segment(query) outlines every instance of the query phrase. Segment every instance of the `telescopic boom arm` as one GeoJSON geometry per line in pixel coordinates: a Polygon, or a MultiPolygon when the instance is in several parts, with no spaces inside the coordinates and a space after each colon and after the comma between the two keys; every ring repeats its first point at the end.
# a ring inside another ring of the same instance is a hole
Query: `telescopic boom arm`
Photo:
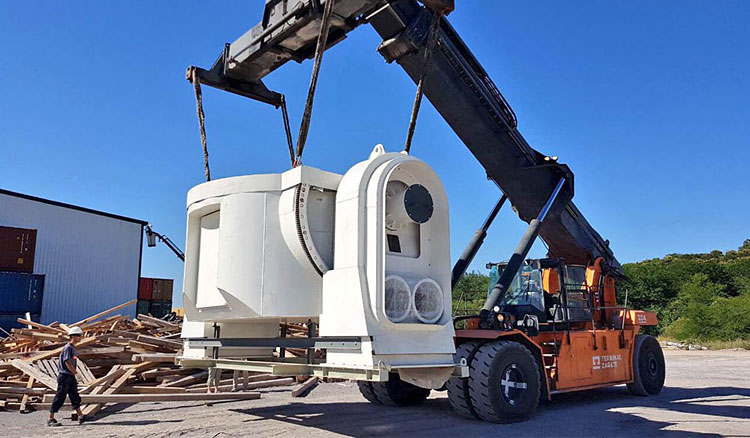
{"type": "MultiPolygon", "coordinates": [[[[508,198],[521,219],[529,223],[536,218],[560,180],[566,181],[555,200],[555,205],[539,230],[539,234],[549,247],[549,256],[561,258],[571,264],[586,264],[602,256],[604,272],[616,276],[622,275],[622,268],[606,242],[587,221],[571,200],[574,193],[573,173],[567,166],[531,147],[518,130],[516,115],[486,72],[447,20],[443,18],[440,23],[435,51],[427,68],[424,94],[484,168],[488,176],[508,198]]],[[[300,62],[313,57],[324,3],[331,0],[267,0],[262,21],[224,49],[210,71],[199,69],[199,77],[202,83],[277,106],[280,94],[267,89],[262,81],[265,76],[290,60],[300,62]]],[[[424,48],[433,14],[415,0],[337,0],[333,6],[333,12],[326,49],[345,39],[347,33],[362,24],[370,24],[383,40],[377,50],[388,63],[397,62],[416,83],[421,73],[424,48]]],[[[426,0],[421,3],[451,11],[452,2],[447,0],[426,0]]]]}

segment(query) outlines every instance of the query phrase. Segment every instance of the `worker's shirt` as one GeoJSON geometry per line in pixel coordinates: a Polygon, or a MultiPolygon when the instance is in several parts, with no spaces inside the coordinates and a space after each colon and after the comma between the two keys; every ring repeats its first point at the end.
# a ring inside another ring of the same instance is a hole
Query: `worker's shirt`
{"type": "Polygon", "coordinates": [[[67,361],[71,361],[74,369],[76,369],[77,365],[77,353],[74,347],[71,343],[67,343],[64,347],[59,357],[59,363],[58,370],[60,374],[65,374],[72,375],[72,374],[66,365],[67,361]]]}

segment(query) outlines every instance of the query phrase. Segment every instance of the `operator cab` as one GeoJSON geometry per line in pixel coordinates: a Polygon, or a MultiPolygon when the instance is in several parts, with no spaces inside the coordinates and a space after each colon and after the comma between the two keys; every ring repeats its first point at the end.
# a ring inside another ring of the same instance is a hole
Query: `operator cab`
{"type": "MultiPolygon", "coordinates": [[[[500,303],[500,313],[507,315],[512,322],[533,319],[540,323],[590,321],[592,316],[593,298],[589,285],[587,285],[586,274],[587,267],[582,265],[565,265],[561,259],[546,258],[544,259],[527,259],[522,265],[500,303]]],[[[508,263],[488,263],[487,267],[490,271],[489,295],[508,263]]]]}

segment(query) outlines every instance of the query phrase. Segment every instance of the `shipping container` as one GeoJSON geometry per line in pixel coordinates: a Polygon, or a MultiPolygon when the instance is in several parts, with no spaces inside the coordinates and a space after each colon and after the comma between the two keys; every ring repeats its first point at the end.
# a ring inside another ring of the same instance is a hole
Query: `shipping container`
{"type": "MultiPolygon", "coordinates": [[[[8,333],[11,333],[11,330],[15,328],[26,328],[27,326],[18,322],[17,319],[20,318],[26,319],[26,313],[9,314],[0,314],[0,328],[3,330],[0,330],[0,337],[7,337],[8,333]]],[[[35,322],[40,322],[39,314],[31,314],[31,320],[35,322]]]]}
{"type": "MultiPolygon", "coordinates": [[[[144,221],[0,189],[0,225],[37,230],[34,272],[45,275],[44,294],[40,323],[47,324],[56,321],[63,323],[72,323],[107,309],[137,298],[139,284],[144,221]]],[[[134,317],[137,305],[133,304],[116,312],[125,316],[134,317]]]]}
{"type": "Polygon", "coordinates": [[[153,279],[149,278],[140,277],[139,287],[138,298],[142,300],[152,300],[153,286],[153,279]]]}
{"type": "Polygon", "coordinates": [[[173,292],[173,285],[174,281],[171,279],[153,279],[153,287],[152,300],[157,301],[171,301],[173,292]]]}
{"type": "Polygon", "coordinates": [[[4,226],[0,226],[0,271],[9,271],[30,273],[34,273],[34,265],[36,244],[37,230],[4,226]]]}
{"type": "Polygon", "coordinates": [[[40,314],[42,308],[44,284],[44,275],[13,272],[0,272],[0,313],[19,313],[30,312],[34,314],[40,314]]]}
{"type": "Polygon", "coordinates": [[[151,302],[147,300],[138,300],[136,309],[136,313],[137,315],[142,314],[147,315],[150,313],[151,309],[151,302]]]}
{"type": "Polygon", "coordinates": [[[172,312],[172,301],[151,301],[151,310],[150,312],[153,317],[158,318],[162,318],[172,312]]]}

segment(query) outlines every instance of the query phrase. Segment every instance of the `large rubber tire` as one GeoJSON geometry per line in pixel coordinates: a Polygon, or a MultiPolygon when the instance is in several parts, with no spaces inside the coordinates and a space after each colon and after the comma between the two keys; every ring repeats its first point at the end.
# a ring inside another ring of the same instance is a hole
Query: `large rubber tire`
{"type": "Polygon", "coordinates": [[[664,356],[659,342],[653,337],[648,335],[637,335],[634,343],[633,366],[633,382],[627,385],[629,391],[634,395],[645,396],[655,395],[659,393],[663,387],[665,379],[666,373],[664,356]]]}
{"type": "Polygon", "coordinates": [[[522,344],[512,341],[496,341],[481,345],[475,354],[470,367],[469,387],[472,407],[481,420],[502,423],[524,421],[531,417],[537,408],[540,396],[540,374],[537,362],[530,351],[522,344]]]}
{"type": "Polygon", "coordinates": [[[374,404],[381,404],[374,392],[372,386],[371,382],[367,381],[358,381],[357,383],[359,391],[365,399],[374,404]]]}
{"type": "Polygon", "coordinates": [[[372,403],[395,407],[408,406],[420,404],[426,400],[430,393],[430,389],[421,388],[401,380],[398,373],[390,373],[388,382],[358,382],[359,389],[361,393],[366,399],[372,403]]]}
{"type": "MultiPolygon", "coordinates": [[[[464,417],[475,419],[479,418],[472,406],[469,390],[469,378],[452,377],[446,383],[449,402],[455,412],[464,417]]],[[[454,363],[460,363],[462,359],[466,359],[468,365],[470,365],[475,353],[481,345],[481,342],[475,341],[470,342],[466,342],[458,346],[454,358],[454,363]]]]}

